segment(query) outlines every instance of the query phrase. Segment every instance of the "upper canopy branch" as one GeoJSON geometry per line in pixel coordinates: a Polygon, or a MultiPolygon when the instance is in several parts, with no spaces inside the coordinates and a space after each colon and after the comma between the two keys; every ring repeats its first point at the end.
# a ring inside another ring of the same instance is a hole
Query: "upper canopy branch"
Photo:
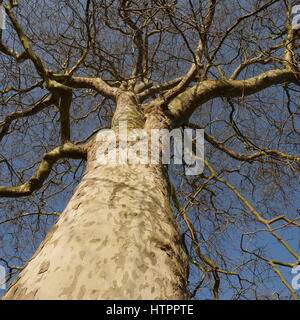
{"type": "Polygon", "coordinates": [[[58,100],[57,101],[57,96],[53,95],[49,95],[44,97],[37,102],[30,108],[12,113],[8,114],[4,120],[0,122],[0,129],[1,127],[0,136],[0,141],[2,140],[4,136],[8,133],[10,125],[14,120],[26,117],[32,116],[36,114],[52,104],[56,104],[58,100]]]}
{"type": "MultiPolygon", "coordinates": [[[[5,8],[7,14],[11,22],[25,51],[21,54],[15,51],[10,49],[5,46],[0,42],[0,51],[15,58],[19,62],[23,61],[29,58],[33,63],[39,75],[48,82],[48,87],[53,85],[52,79],[66,86],[74,88],[90,88],[95,90],[107,97],[115,97],[115,90],[111,87],[103,80],[100,78],[95,78],[73,77],[72,75],[75,71],[81,65],[85,58],[91,45],[92,40],[91,40],[88,28],[88,35],[89,39],[87,48],[83,52],[81,56],[75,65],[65,74],[57,74],[53,75],[52,71],[46,68],[43,63],[41,59],[34,51],[27,36],[26,36],[13,11],[13,6],[10,2],[5,8]]],[[[87,12],[89,6],[87,4],[87,12]]],[[[88,15],[88,11],[86,14],[88,15]]]]}
{"type": "MultiPolygon", "coordinates": [[[[2,42],[1,35],[0,38],[0,51],[5,54],[14,58],[15,58],[16,61],[20,63],[28,59],[29,57],[26,51],[24,51],[21,53],[20,53],[15,50],[13,50],[9,48],[5,45],[2,42]]],[[[2,32],[0,29],[0,34],[2,34],[2,32]]]]}
{"type": "MultiPolygon", "coordinates": [[[[25,51],[24,52],[21,56],[21,58],[23,54],[23,57],[31,59],[31,60],[34,64],[36,68],[36,69],[40,76],[45,77],[47,73],[47,69],[44,66],[40,58],[33,50],[30,44],[29,40],[25,34],[16,17],[13,12],[13,8],[14,6],[11,2],[6,6],[4,7],[7,14],[14,28],[23,47],[25,51]]],[[[10,55],[17,57],[15,58],[19,57],[12,50],[10,55]]],[[[8,53],[10,52],[9,50],[8,53]]],[[[20,60],[20,55],[19,58],[20,60]]]]}
{"type": "Polygon", "coordinates": [[[71,88],[84,88],[93,89],[101,94],[106,97],[115,99],[117,91],[117,88],[112,87],[108,84],[102,79],[98,77],[99,78],[78,77],[65,75],[55,74],[50,77],[54,79],[54,80],[71,88]]]}
{"type": "MultiPolygon", "coordinates": [[[[214,80],[205,80],[198,83],[194,86],[180,94],[168,105],[168,110],[173,118],[174,125],[180,125],[185,122],[199,105],[201,105],[214,98],[223,97],[238,97],[250,95],[256,93],[274,85],[286,83],[291,83],[300,84],[299,77],[300,73],[295,73],[293,70],[279,69],[269,70],[254,77],[243,80],[230,80],[226,79],[214,80]]],[[[146,110],[151,110],[152,107],[158,106],[164,103],[163,99],[159,98],[145,106],[146,110]]]]}

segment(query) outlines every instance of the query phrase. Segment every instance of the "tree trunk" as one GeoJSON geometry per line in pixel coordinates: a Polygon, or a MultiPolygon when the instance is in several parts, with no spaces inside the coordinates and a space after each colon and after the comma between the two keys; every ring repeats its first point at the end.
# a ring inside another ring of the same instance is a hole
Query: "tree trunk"
{"type": "Polygon", "coordinates": [[[181,242],[169,201],[169,183],[163,165],[102,165],[98,163],[95,156],[97,147],[96,141],[89,150],[87,168],[83,178],[66,208],[37,251],[4,295],[3,299],[187,299],[187,258],[181,242]]]}

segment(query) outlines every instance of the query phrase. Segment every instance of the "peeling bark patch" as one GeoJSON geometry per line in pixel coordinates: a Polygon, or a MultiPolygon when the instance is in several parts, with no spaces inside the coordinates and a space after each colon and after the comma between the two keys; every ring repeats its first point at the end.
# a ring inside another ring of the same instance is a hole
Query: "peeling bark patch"
{"type": "Polygon", "coordinates": [[[75,268],[75,271],[72,278],[73,278],[73,280],[70,286],[64,288],[62,292],[59,296],[59,297],[66,296],[66,299],[72,299],[72,295],[76,288],[77,282],[78,282],[80,273],[84,270],[83,266],[80,265],[75,268]]]}
{"type": "Polygon", "coordinates": [[[45,272],[49,269],[50,263],[50,261],[45,261],[41,264],[38,274],[40,274],[45,272]]]}
{"type": "Polygon", "coordinates": [[[89,240],[90,243],[95,243],[100,242],[103,240],[99,238],[96,238],[94,239],[89,240]]]}
{"type": "Polygon", "coordinates": [[[79,207],[81,204],[80,202],[75,204],[74,205],[72,208],[72,210],[76,211],[79,207]]]}
{"type": "Polygon", "coordinates": [[[90,298],[94,300],[95,299],[99,298],[100,291],[96,289],[93,289],[90,294],[90,298]]]}
{"type": "Polygon", "coordinates": [[[95,221],[91,221],[86,223],[85,222],[84,227],[89,227],[93,225],[94,223],[95,225],[95,221]]]}
{"type": "Polygon", "coordinates": [[[80,287],[80,290],[77,296],[77,299],[80,300],[84,297],[86,291],[86,287],[84,285],[80,287]]]}
{"type": "Polygon", "coordinates": [[[173,250],[171,246],[167,244],[159,246],[159,249],[165,252],[166,252],[167,255],[171,257],[172,255],[171,253],[173,250]]]}
{"type": "Polygon", "coordinates": [[[84,251],[80,251],[79,254],[81,259],[83,259],[86,254],[86,252],[84,251]]]}
{"type": "Polygon", "coordinates": [[[109,205],[112,206],[113,206],[113,203],[116,196],[118,192],[119,192],[123,189],[129,188],[128,187],[128,185],[124,183],[119,183],[114,186],[113,190],[109,199],[109,205]]]}
{"type": "Polygon", "coordinates": [[[23,295],[22,300],[34,300],[36,295],[38,291],[38,288],[37,290],[29,292],[29,293],[23,295]]]}

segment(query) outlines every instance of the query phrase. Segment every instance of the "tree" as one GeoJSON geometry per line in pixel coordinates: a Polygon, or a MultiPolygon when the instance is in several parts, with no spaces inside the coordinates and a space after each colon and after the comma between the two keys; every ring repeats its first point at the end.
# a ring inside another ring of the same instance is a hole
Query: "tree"
{"type": "Polygon", "coordinates": [[[7,19],[0,44],[2,77],[1,81],[0,132],[1,146],[1,185],[0,258],[8,273],[9,288],[3,299],[184,299],[205,297],[243,299],[297,299],[297,293],[289,279],[291,269],[299,264],[299,210],[296,205],[299,195],[297,181],[300,167],[299,140],[299,33],[293,22],[298,18],[291,12],[297,1],[158,0],[136,1],[132,0],[28,1],[2,1],[7,19]],[[117,163],[109,166],[99,163],[97,153],[103,142],[96,138],[100,129],[109,128],[118,133],[121,121],[127,121],[129,135],[135,129],[204,129],[205,147],[204,171],[196,175],[184,175],[189,163],[181,165],[117,163]],[[63,208],[75,188],[74,193],[62,213],[63,208]]]}

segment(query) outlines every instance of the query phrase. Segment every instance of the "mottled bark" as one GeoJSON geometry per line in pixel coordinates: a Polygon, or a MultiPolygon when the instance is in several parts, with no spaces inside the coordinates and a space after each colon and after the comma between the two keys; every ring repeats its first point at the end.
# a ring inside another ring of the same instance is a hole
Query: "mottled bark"
{"type": "MultiPolygon", "coordinates": [[[[188,299],[186,283],[188,262],[169,202],[170,195],[168,178],[164,167],[160,165],[102,165],[96,160],[97,141],[89,146],[87,168],[83,178],[66,208],[35,254],[5,294],[4,299],[188,299]]],[[[132,126],[142,125],[143,121],[148,127],[156,124],[154,119],[150,114],[145,122],[139,111],[137,101],[127,92],[117,98],[118,105],[113,123],[120,119],[129,121],[132,126]]],[[[158,124],[164,122],[158,118],[158,124]]]]}

